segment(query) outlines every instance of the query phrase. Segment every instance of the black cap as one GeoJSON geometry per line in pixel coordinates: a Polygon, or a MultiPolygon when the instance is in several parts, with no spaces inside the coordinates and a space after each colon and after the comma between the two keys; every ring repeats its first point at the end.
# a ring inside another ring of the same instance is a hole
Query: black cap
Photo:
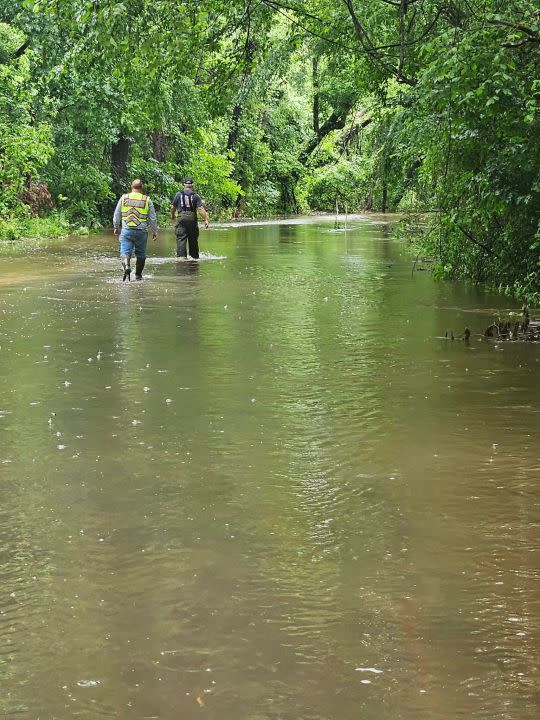
{"type": "Polygon", "coordinates": [[[193,184],[194,182],[192,178],[188,177],[185,177],[183,181],[184,184],[193,184]]]}

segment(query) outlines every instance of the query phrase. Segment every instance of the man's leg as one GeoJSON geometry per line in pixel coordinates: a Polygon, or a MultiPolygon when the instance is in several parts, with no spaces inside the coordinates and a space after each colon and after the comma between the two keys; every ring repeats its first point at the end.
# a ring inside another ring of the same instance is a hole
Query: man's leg
{"type": "Polygon", "coordinates": [[[136,266],[135,273],[135,279],[138,281],[142,280],[142,272],[144,268],[146,260],[146,250],[148,235],[146,232],[140,232],[139,236],[135,243],[136,266]]]}
{"type": "Polygon", "coordinates": [[[135,280],[138,281],[142,280],[142,272],[145,266],[146,258],[136,258],[136,269],[135,280]]]}
{"type": "Polygon", "coordinates": [[[123,255],[121,259],[123,271],[123,275],[122,280],[126,282],[126,279],[130,281],[131,270],[130,263],[130,259],[131,259],[129,255],[123,255]]]}
{"type": "Polygon", "coordinates": [[[124,228],[119,236],[120,250],[120,256],[123,272],[122,281],[130,280],[131,269],[130,264],[131,256],[133,252],[133,241],[129,237],[129,233],[124,228]]]}
{"type": "Polygon", "coordinates": [[[184,224],[179,220],[175,228],[177,247],[176,253],[177,257],[187,257],[187,252],[186,245],[188,237],[184,224]]]}
{"type": "Polygon", "coordinates": [[[199,247],[198,243],[199,231],[199,227],[197,222],[193,223],[190,223],[188,236],[189,240],[189,255],[194,259],[199,259],[199,247]]]}

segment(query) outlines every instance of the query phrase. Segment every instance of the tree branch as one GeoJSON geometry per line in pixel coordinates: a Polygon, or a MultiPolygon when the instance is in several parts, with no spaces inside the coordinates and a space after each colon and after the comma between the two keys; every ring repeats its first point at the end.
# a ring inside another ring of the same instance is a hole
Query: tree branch
{"type": "Polygon", "coordinates": [[[342,129],[345,127],[346,117],[350,108],[349,107],[338,112],[334,110],[327,120],[320,126],[319,130],[307,144],[299,156],[299,162],[304,165],[308,158],[315,149],[326,136],[332,131],[338,129],[342,129]]]}
{"type": "Polygon", "coordinates": [[[458,223],[454,222],[457,228],[461,231],[464,236],[476,245],[484,250],[488,254],[499,258],[499,256],[494,250],[484,243],[476,239],[471,233],[466,230],[458,223]]]}
{"type": "Polygon", "coordinates": [[[496,19],[487,19],[488,24],[500,27],[504,27],[516,30],[528,36],[530,42],[540,43],[540,36],[538,30],[532,30],[532,29],[517,23],[514,23],[496,19]]]}
{"type": "Polygon", "coordinates": [[[21,57],[28,48],[30,45],[30,39],[27,39],[22,46],[19,47],[15,52],[13,56],[14,59],[21,57]]]}

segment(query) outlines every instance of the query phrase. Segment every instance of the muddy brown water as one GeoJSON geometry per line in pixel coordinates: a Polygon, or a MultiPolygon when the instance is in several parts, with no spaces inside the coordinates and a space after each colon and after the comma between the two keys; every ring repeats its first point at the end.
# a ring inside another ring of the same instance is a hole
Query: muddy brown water
{"type": "Polygon", "coordinates": [[[457,718],[527,720],[539,717],[539,626],[540,345],[484,342],[479,333],[509,301],[465,285],[435,282],[427,271],[411,273],[412,259],[382,218],[349,218],[347,231],[324,220],[218,227],[201,234],[202,260],[176,263],[170,233],[151,248],[144,283],[121,284],[112,235],[74,239],[25,256],[2,258],[0,295],[0,717],[25,719],[130,718],[245,720],[453,720],[457,718]],[[473,332],[470,344],[443,339],[445,330],[459,335],[467,324],[473,332]]]}

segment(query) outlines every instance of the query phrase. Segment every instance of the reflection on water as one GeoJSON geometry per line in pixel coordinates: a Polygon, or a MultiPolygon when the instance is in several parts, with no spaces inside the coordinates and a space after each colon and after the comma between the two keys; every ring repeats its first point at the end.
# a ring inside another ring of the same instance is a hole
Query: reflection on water
{"type": "Polygon", "coordinates": [[[198,274],[200,265],[200,262],[195,260],[178,260],[175,265],[175,270],[177,275],[182,276],[193,276],[198,274]]]}
{"type": "Polygon", "coordinates": [[[202,234],[203,257],[199,263],[172,258],[173,239],[164,235],[147,264],[143,283],[122,283],[111,237],[76,239],[37,262],[7,257],[0,294],[0,569],[1,713],[7,717],[88,718],[273,718],[282,720],[468,718],[525,720],[537,717],[539,697],[538,512],[539,348],[529,344],[488,345],[477,335],[503,300],[473,288],[434,283],[428,273],[411,273],[412,260],[381,224],[351,217],[346,231],[332,232],[334,223],[240,224],[202,234]],[[470,344],[443,339],[446,329],[458,336],[467,324],[474,331],[470,344]]]}

